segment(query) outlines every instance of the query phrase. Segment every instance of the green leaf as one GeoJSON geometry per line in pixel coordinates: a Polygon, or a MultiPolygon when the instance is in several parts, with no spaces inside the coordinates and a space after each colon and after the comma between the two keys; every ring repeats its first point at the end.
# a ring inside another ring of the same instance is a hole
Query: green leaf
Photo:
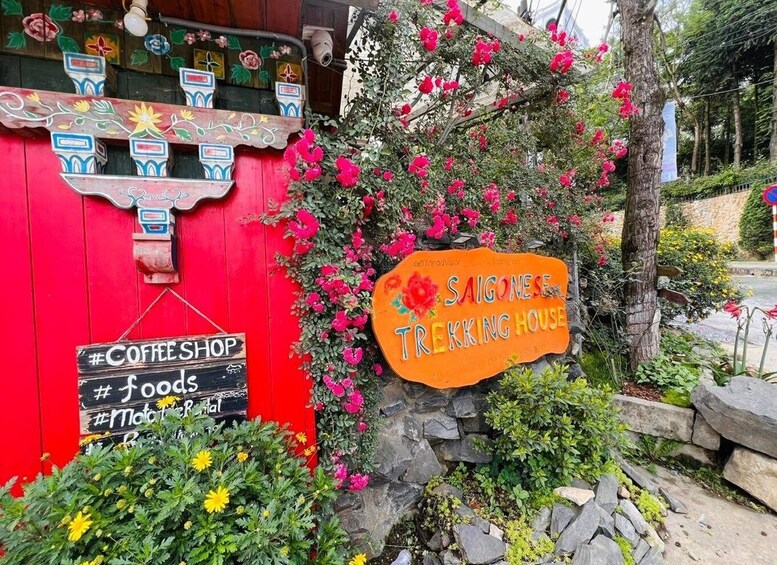
{"type": "Polygon", "coordinates": [[[57,43],[59,47],[62,52],[69,52],[80,53],[81,51],[80,45],[72,38],[64,35],[58,35],[57,38],[57,43]]]}
{"type": "Polygon", "coordinates": [[[131,54],[131,59],[130,64],[134,66],[144,65],[144,64],[148,63],[149,57],[149,53],[144,49],[135,49],[131,54]]]}
{"type": "Polygon", "coordinates": [[[2,0],[2,7],[3,15],[8,16],[23,16],[23,12],[21,4],[18,0],[2,0]]]}
{"type": "Polygon", "coordinates": [[[239,40],[236,36],[230,35],[228,37],[227,35],[228,45],[228,49],[242,51],[242,49],[239,40]]]}
{"type": "Polygon", "coordinates": [[[26,38],[24,32],[12,32],[8,34],[8,42],[6,46],[7,48],[16,49],[20,49],[26,46],[26,38]]]}
{"type": "Polygon", "coordinates": [[[182,28],[176,28],[171,31],[170,38],[171,42],[175,45],[180,45],[184,43],[185,37],[187,33],[187,30],[182,28]]]}
{"type": "Polygon", "coordinates": [[[106,100],[95,100],[94,103],[95,112],[102,114],[114,114],[116,113],[113,106],[111,102],[106,100]]]}
{"type": "Polygon", "coordinates": [[[177,137],[183,141],[190,142],[192,141],[192,137],[190,133],[190,132],[185,129],[181,128],[174,128],[174,132],[177,137]]]}
{"type": "Polygon", "coordinates": [[[262,59],[264,59],[268,58],[272,54],[274,50],[274,46],[270,45],[265,45],[260,48],[260,55],[262,59]]]}
{"type": "MultiPolygon", "coordinates": [[[[72,12],[72,7],[58,4],[52,4],[49,10],[49,15],[52,20],[62,22],[71,20],[72,12]]],[[[79,52],[78,50],[73,52],[79,52]]]]}
{"type": "Polygon", "coordinates": [[[174,71],[178,71],[181,68],[185,66],[185,58],[178,56],[174,57],[169,57],[169,62],[171,67],[174,71]]]}
{"type": "Polygon", "coordinates": [[[251,81],[251,71],[246,68],[240,64],[234,64],[231,69],[231,80],[238,84],[245,84],[251,81]]]}
{"type": "Polygon", "coordinates": [[[269,72],[265,70],[261,70],[258,75],[260,80],[261,81],[265,83],[269,83],[271,77],[269,72]]]}

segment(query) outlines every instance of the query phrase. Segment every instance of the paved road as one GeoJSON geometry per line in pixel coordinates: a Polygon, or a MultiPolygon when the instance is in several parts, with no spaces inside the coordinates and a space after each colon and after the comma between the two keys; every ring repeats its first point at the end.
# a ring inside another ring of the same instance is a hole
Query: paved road
{"type": "MultiPolygon", "coordinates": [[[[720,343],[728,352],[733,352],[737,328],[736,320],[725,312],[717,312],[701,322],[690,324],[680,322],[676,324],[702,337],[720,343]]],[[[745,304],[752,306],[760,306],[768,309],[777,304],[777,278],[745,276],[733,277],[745,291],[751,290],[750,296],[744,300],[745,304]]],[[[751,326],[751,330],[748,340],[748,365],[758,364],[765,341],[759,322],[754,322],[751,326]]],[[[777,341],[773,335],[767,354],[765,369],[770,372],[777,371],[777,341]]]]}

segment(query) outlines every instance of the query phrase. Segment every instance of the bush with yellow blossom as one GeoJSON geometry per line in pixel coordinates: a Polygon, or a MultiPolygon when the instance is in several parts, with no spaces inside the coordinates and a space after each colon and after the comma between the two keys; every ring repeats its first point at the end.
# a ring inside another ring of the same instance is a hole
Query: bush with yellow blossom
{"type": "Polygon", "coordinates": [[[160,421],[146,425],[134,446],[96,447],[87,455],[79,455],[70,464],[26,486],[23,498],[15,499],[9,495],[10,483],[0,491],[0,565],[47,563],[75,565],[97,565],[113,563],[261,564],[348,563],[346,538],[330,508],[335,495],[334,481],[319,470],[311,472],[304,459],[294,454],[305,450],[307,441],[278,428],[275,424],[252,421],[226,426],[195,410],[184,416],[174,408],[160,421]]]}

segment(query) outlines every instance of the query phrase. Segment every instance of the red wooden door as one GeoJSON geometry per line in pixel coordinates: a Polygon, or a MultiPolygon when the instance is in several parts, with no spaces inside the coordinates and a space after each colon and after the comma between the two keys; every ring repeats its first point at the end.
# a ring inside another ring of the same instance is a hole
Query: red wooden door
{"type": "MultiPolygon", "coordinates": [[[[50,139],[0,135],[0,149],[5,165],[0,176],[0,236],[6,257],[0,301],[0,355],[6,363],[0,380],[0,397],[5,402],[0,414],[0,485],[14,475],[28,481],[51,463],[63,466],[78,450],[78,406],[75,346],[118,339],[165,287],[145,283],[132,260],[132,233],[138,230],[134,211],[119,210],[106,200],[78,195],[59,178],[60,164],[50,148],[50,139]]],[[[295,290],[283,273],[272,268],[276,252],[288,252],[281,227],[269,228],[254,219],[266,210],[268,199],[282,200],[286,190],[280,151],[249,151],[236,154],[235,185],[225,200],[204,202],[194,212],[179,215],[177,224],[180,282],[171,287],[228,332],[246,332],[249,416],[279,421],[314,438],[315,424],[309,400],[310,383],[288,353],[299,332],[297,320],[290,314],[295,290]]],[[[168,293],[128,336],[128,340],[215,333],[215,329],[168,293]]]]}

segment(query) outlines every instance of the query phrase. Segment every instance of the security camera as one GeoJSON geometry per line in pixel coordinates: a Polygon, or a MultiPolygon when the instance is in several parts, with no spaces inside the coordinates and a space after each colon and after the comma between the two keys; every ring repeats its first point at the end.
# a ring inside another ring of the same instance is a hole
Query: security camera
{"type": "Polygon", "coordinates": [[[325,67],[329,66],[333,59],[333,38],[327,30],[319,29],[312,34],[311,39],[313,59],[320,65],[325,67]]]}

